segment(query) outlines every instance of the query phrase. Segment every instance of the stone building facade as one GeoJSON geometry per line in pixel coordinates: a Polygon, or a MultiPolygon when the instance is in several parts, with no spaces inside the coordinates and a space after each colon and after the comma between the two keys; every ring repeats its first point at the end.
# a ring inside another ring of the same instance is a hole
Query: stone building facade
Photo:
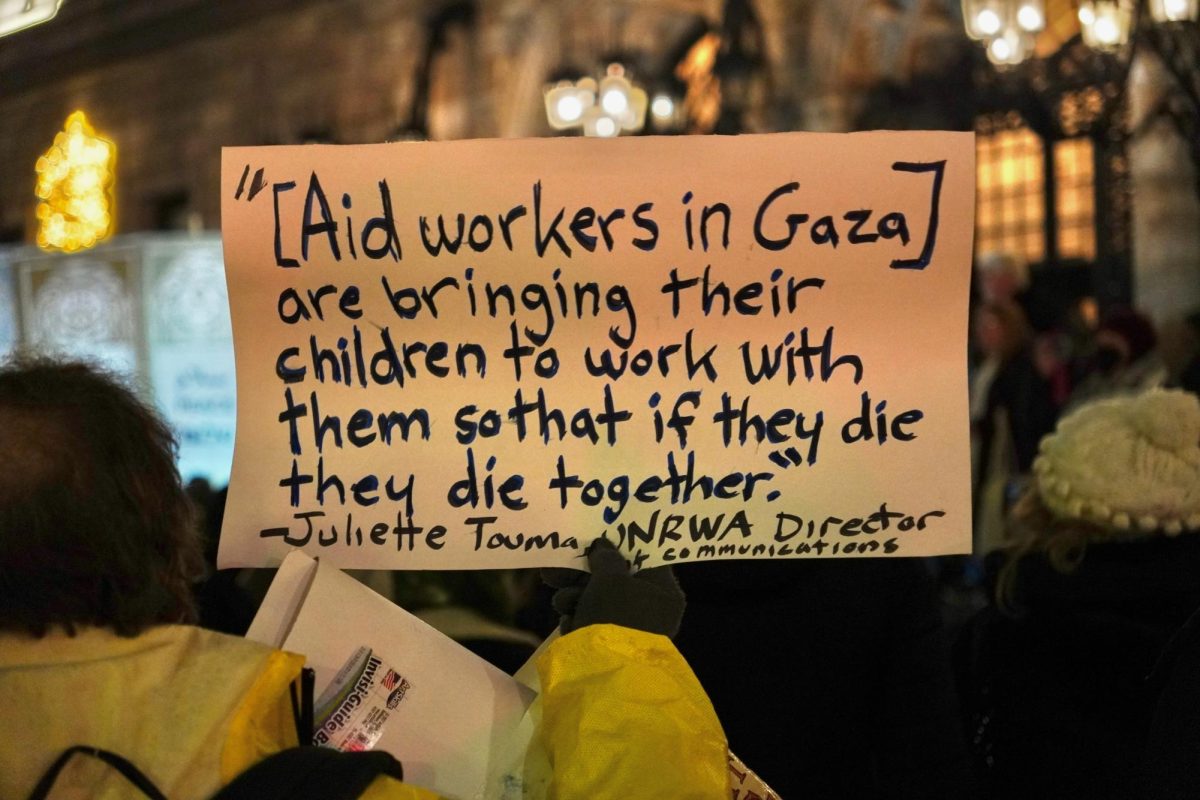
{"type": "MultiPolygon", "coordinates": [[[[377,142],[405,135],[418,108],[427,134],[436,138],[548,136],[540,95],[547,80],[562,68],[594,69],[613,52],[627,57],[641,77],[670,76],[680,55],[701,31],[722,26],[723,0],[665,0],[608,2],[513,0],[420,2],[416,0],[250,0],[229,4],[200,0],[67,0],[56,20],[0,41],[0,242],[29,243],[34,237],[33,164],[72,110],[85,109],[96,127],[118,145],[116,231],[123,233],[179,228],[215,230],[219,227],[218,179],[222,145],[377,142]],[[427,50],[436,33],[436,53],[427,50]]],[[[969,86],[944,91],[945,80],[962,80],[971,45],[962,34],[956,0],[748,0],[760,35],[756,87],[742,120],[747,130],[847,130],[856,127],[970,127],[969,86]],[[944,88],[923,95],[914,86],[944,88]]],[[[1152,120],[1132,138],[1134,297],[1163,320],[1200,304],[1200,214],[1191,162],[1177,133],[1152,120]]],[[[1135,69],[1130,91],[1133,119],[1147,112],[1164,80],[1151,64],[1135,69]]]]}
{"type": "MultiPolygon", "coordinates": [[[[8,242],[32,240],[32,166],[72,110],[85,109],[98,129],[118,144],[118,232],[144,231],[179,224],[181,218],[208,229],[219,225],[218,183],[220,148],[225,145],[287,144],[313,140],[353,143],[388,140],[408,122],[432,19],[450,4],[399,0],[248,0],[236,4],[197,0],[68,0],[55,20],[0,41],[0,235],[8,242]]],[[[644,73],[670,74],[674,65],[667,62],[700,26],[721,24],[721,0],[671,0],[641,3],[536,2],[532,0],[480,0],[467,24],[446,26],[445,45],[431,63],[427,131],[435,139],[548,135],[540,95],[548,76],[564,65],[591,69],[608,53],[631,54],[644,73]]],[[[873,75],[860,67],[873,63],[875,74],[894,74],[909,22],[889,34],[897,40],[868,60],[851,55],[852,46],[873,48],[880,18],[873,0],[827,3],[804,0],[761,0],[753,4],[763,35],[765,93],[747,123],[761,130],[847,129],[857,95],[873,75]]]]}

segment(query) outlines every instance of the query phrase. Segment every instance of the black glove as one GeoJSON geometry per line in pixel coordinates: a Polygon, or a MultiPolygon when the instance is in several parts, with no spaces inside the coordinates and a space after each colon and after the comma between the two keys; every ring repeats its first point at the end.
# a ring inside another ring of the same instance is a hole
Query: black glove
{"type": "Polygon", "coordinates": [[[609,623],[672,637],[678,632],[685,606],[685,597],[668,565],[645,569],[631,576],[626,560],[609,540],[601,538],[595,540],[586,552],[591,573],[566,568],[543,568],[542,575],[544,582],[558,590],[552,598],[553,608],[562,615],[561,630],[566,634],[590,624],[609,623]]]}

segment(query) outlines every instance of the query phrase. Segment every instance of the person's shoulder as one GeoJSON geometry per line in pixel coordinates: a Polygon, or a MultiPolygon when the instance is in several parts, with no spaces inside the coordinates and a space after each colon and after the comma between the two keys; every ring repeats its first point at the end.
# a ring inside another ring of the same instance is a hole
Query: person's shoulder
{"type": "Polygon", "coordinates": [[[276,648],[248,639],[190,625],[160,625],[146,630],[139,638],[148,643],[161,643],[165,645],[208,651],[220,651],[235,655],[266,655],[273,652],[278,652],[276,648]]]}
{"type": "Polygon", "coordinates": [[[188,671],[206,671],[212,674],[246,674],[269,673],[285,683],[293,678],[304,665],[304,657],[255,641],[189,625],[163,625],[150,629],[137,638],[150,646],[159,645],[170,654],[163,653],[160,658],[172,660],[188,671]]]}
{"type": "Polygon", "coordinates": [[[106,627],[80,627],[69,631],[56,627],[37,637],[22,633],[8,632],[0,633],[0,667],[10,666],[61,665],[74,663],[143,658],[166,651],[190,649],[205,639],[194,635],[199,629],[179,625],[154,626],[132,636],[123,636],[106,627]]]}

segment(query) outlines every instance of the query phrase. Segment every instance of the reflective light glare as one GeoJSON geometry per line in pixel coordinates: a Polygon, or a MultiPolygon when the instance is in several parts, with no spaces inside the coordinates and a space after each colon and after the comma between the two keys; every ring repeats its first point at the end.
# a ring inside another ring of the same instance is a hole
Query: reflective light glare
{"type": "Polygon", "coordinates": [[[1078,17],[1081,23],[1086,26],[1091,26],[1095,21],[1095,15],[1091,5],[1082,5],[1078,11],[1078,17]]]}
{"type": "Polygon", "coordinates": [[[624,113],[628,107],[628,98],[623,90],[613,88],[605,91],[601,99],[602,108],[608,113],[614,115],[620,115],[624,113]]]}
{"type": "Polygon", "coordinates": [[[993,9],[983,9],[978,14],[976,18],[976,26],[979,31],[985,35],[990,36],[996,34],[1000,30],[1002,22],[998,14],[993,9]]]}
{"type": "Polygon", "coordinates": [[[1023,30],[1030,31],[1040,31],[1043,25],[1043,20],[1042,15],[1038,8],[1029,4],[1025,4],[1020,7],[1017,14],[1017,19],[1018,23],[1023,30]]]}
{"type": "Polygon", "coordinates": [[[605,138],[615,136],[617,132],[617,126],[614,120],[608,117],[600,117],[595,124],[595,131],[597,136],[605,138]]]}
{"type": "Polygon", "coordinates": [[[652,102],[651,109],[653,115],[659,119],[666,119],[672,116],[674,112],[674,102],[667,94],[657,94],[652,102]]]}
{"type": "Polygon", "coordinates": [[[995,38],[989,45],[989,50],[994,60],[998,62],[1005,62],[1013,55],[1013,49],[1010,43],[1004,38],[995,38]]]}
{"type": "Polygon", "coordinates": [[[576,95],[566,95],[559,99],[556,106],[556,110],[560,118],[566,122],[572,122],[579,119],[582,115],[584,109],[581,101],[576,95]]]}

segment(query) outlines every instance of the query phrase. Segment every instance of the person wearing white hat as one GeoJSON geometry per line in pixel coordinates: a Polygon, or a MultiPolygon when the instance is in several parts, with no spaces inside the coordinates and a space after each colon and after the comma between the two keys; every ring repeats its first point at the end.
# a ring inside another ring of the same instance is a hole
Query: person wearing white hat
{"type": "Polygon", "coordinates": [[[1040,444],[1031,487],[1013,510],[1008,547],[995,560],[995,602],[973,619],[958,642],[960,685],[972,729],[972,744],[988,797],[1131,797],[1152,700],[1145,682],[1166,643],[1200,604],[1200,398],[1179,390],[1152,390],[1136,396],[1115,398],[1085,405],[1068,415],[1040,444]]]}

